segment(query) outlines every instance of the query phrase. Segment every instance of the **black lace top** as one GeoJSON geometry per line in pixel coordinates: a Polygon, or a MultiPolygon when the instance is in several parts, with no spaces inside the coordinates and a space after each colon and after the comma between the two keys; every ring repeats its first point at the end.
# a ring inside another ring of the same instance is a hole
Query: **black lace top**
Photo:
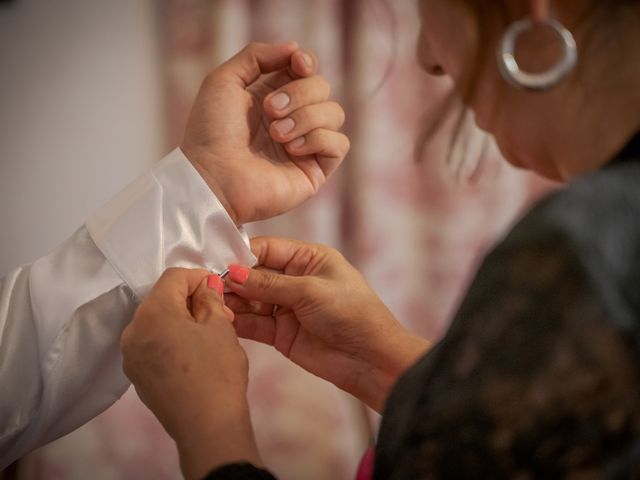
{"type": "MultiPolygon", "coordinates": [[[[640,478],[640,134],[606,168],[541,201],[485,259],[445,338],[401,377],[388,400],[377,443],[374,480],[545,478],[640,478]]],[[[226,467],[212,473],[210,479],[271,478],[268,473],[245,465],[241,476],[225,476],[226,467]]]]}
{"type": "Polygon", "coordinates": [[[609,166],[540,202],[485,259],[446,337],[402,377],[389,398],[379,436],[374,479],[627,478],[640,478],[640,135],[636,136],[609,166]]]}

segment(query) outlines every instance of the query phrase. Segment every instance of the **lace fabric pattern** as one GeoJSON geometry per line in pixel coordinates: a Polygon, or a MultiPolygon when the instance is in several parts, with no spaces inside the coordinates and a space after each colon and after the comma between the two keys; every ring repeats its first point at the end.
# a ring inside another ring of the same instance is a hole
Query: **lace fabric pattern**
{"type": "Polygon", "coordinates": [[[376,478],[636,478],[640,473],[640,300],[637,290],[640,278],[640,196],[636,191],[640,180],[640,164],[624,165],[609,168],[540,203],[485,260],[445,338],[401,379],[388,403],[377,453],[376,478]]]}

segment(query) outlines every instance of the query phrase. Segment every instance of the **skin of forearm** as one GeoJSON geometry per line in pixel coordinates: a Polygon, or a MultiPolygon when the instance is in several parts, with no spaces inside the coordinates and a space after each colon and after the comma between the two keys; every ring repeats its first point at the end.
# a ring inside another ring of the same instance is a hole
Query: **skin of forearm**
{"type": "Polygon", "coordinates": [[[387,398],[393,387],[401,375],[431,348],[431,343],[428,341],[404,330],[388,339],[384,349],[375,360],[365,365],[358,373],[353,390],[349,392],[378,413],[382,412],[387,398]]]}
{"type": "Polygon", "coordinates": [[[256,444],[253,430],[249,414],[248,406],[244,405],[234,411],[221,411],[213,412],[198,425],[192,427],[191,431],[183,433],[175,439],[180,457],[180,465],[186,480],[202,480],[208,473],[225,464],[240,462],[248,462],[259,467],[263,465],[256,444]]]}

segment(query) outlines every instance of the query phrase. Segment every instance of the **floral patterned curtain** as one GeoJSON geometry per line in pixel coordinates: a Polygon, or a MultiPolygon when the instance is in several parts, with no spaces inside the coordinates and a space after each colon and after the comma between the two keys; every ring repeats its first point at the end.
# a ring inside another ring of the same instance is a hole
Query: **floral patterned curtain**
{"type": "MultiPolygon", "coordinates": [[[[399,319],[412,330],[435,341],[443,332],[481,255],[533,199],[550,187],[538,179],[508,167],[491,144],[470,142],[463,155],[484,160],[470,182],[458,182],[450,163],[458,161],[448,154],[452,125],[448,120],[426,147],[419,162],[414,161],[414,148],[423,126],[425,112],[432,112],[451,88],[447,80],[428,77],[418,69],[414,56],[419,23],[414,0],[163,0],[161,13],[166,77],[167,149],[179,144],[190,106],[205,74],[250,41],[282,41],[294,39],[317,52],[322,72],[333,86],[333,97],[345,107],[352,150],[340,171],[318,196],[291,213],[249,227],[251,233],[293,237],[329,244],[341,249],[361,270],[399,319]]],[[[358,460],[372,438],[377,419],[352,398],[286,361],[273,349],[244,342],[251,362],[250,401],[258,443],[267,465],[284,480],[353,479],[358,460]]],[[[71,435],[36,452],[24,462],[23,478],[54,479],[163,479],[180,478],[174,445],[132,391],[111,409],[71,435]]],[[[468,139],[479,134],[468,125],[461,132],[468,139]]]]}

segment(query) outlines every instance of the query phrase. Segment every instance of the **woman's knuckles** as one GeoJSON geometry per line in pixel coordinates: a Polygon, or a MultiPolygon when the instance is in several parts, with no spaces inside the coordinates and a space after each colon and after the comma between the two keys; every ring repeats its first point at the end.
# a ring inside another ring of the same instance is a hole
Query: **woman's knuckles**
{"type": "Polygon", "coordinates": [[[267,294],[271,292],[275,293],[280,291],[282,287],[282,283],[279,279],[279,275],[270,272],[254,270],[250,276],[247,285],[248,287],[267,294]]]}

